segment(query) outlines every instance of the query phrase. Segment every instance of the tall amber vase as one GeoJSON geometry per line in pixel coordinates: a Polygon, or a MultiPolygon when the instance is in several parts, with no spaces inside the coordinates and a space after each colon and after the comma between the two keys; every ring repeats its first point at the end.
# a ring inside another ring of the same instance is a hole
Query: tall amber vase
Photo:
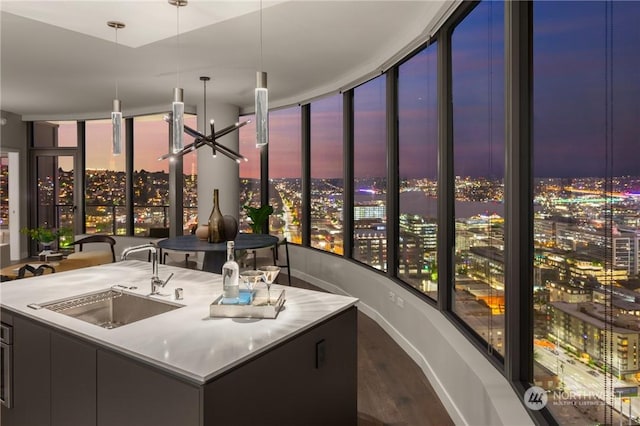
{"type": "Polygon", "coordinates": [[[224,222],[224,218],[220,211],[219,204],[219,194],[218,189],[214,189],[213,202],[213,206],[212,211],[209,217],[208,224],[208,243],[219,243],[225,241],[224,222]]]}

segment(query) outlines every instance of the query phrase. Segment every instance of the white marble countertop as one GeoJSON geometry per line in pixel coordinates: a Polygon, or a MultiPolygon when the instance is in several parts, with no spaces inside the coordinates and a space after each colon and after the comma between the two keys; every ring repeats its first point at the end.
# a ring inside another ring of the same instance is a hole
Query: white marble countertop
{"type": "Polygon", "coordinates": [[[222,292],[221,275],[159,264],[159,278],[166,279],[172,271],[175,275],[161,292],[171,295],[151,297],[182,304],[181,308],[109,330],[87,322],[45,309],[35,310],[26,306],[33,303],[39,304],[108,288],[116,284],[139,287],[128,292],[144,295],[150,294],[151,263],[130,260],[121,262],[2,283],[0,287],[0,306],[98,344],[164,370],[198,384],[206,383],[220,374],[340,312],[355,304],[358,299],[274,284],[271,289],[286,289],[285,309],[274,319],[214,318],[209,317],[209,306],[222,292]],[[183,300],[174,301],[174,288],[184,288],[183,300]]]}

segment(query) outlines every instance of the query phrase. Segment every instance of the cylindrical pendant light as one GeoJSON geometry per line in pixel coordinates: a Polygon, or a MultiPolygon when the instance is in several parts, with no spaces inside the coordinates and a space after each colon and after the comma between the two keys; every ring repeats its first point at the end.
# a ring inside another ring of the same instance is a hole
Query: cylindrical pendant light
{"type": "Polygon", "coordinates": [[[180,36],[179,23],[179,8],[188,5],[188,0],[168,0],[168,3],[176,7],[177,15],[177,35],[176,39],[177,49],[177,72],[176,70],[177,84],[174,92],[172,107],[172,150],[174,154],[180,152],[184,147],[184,110],[183,89],[179,87],[179,75],[180,53],[179,34],[180,36]]]}
{"type": "Polygon", "coordinates": [[[267,145],[269,137],[268,102],[267,77],[267,73],[265,72],[258,71],[257,74],[255,94],[255,108],[256,130],[256,146],[259,147],[267,145]]]}
{"type": "Polygon", "coordinates": [[[121,103],[119,99],[114,99],[113,104],[113,110],[111,114],[112,128],[112,154],[115,156],[120,155],[122,151],[122,118],[121,103]]]}
{"type": "MultiPolygon", "coordinates": [[[[113,107],[111,115],[112,129],[112,154],[115,156],[120,155],[122,151],[122,134],[123,130],[122,125],[122,107],[121,102],[118,98],[118,79],[116,76],[116,96],[113,102],[113,107]]],[[[108,21],[107,24],[110,27],[115,29],[116,55],[116,64],[118,64],[118,39],[117,35],[118,29],[121,29],[125,27],[124,23],[116,21],[108,21]]]]}
{"type": "Polygon", "coordinates": [[[172,149],[173,153],[178,153],[184,148],[184,113],[183,90],[182,88],[174,88],[174,99],[172,105],[172,117],[173,121],[172,126],[172,149]]]}
{"type": "Polygon", "coordinates": [[[256,147],[261,147],[267,145],[269,140],[268,117],[268,101],[267,78],[267,73],[262,71],[263,53],[262,15],[262,0],[260,0],[260,47],[259,70],[256,78],[255,101],[256,133],[256,147]]]}

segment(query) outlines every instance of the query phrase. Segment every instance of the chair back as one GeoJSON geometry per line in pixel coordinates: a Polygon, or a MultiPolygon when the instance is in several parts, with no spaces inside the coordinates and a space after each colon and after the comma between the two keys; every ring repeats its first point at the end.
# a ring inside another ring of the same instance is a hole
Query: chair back
{"type": "Polygon", "coordinates": [[[291,277],[289,256],[288,241],[286,237],[278,242],[274,248],[274,264],[281,267],[287,269],[287,273],[288,283],[291,287],[291,277]],[[285,262],[279,262],[279,250],[278,250],[280,246],[284,246],[285,252],[285,262]]]}
{"type": "Polygon", "coordinates": [[[86,237],[85,237],[75,241],[71,244],[79,246],[79,251],[82,251],[84,244],[97,243],[109,243],[112,256],[112,262],[115,262],[116,260],[114,247],[116,243],[115,239],[107,235],[91,235],[86,237]]]}

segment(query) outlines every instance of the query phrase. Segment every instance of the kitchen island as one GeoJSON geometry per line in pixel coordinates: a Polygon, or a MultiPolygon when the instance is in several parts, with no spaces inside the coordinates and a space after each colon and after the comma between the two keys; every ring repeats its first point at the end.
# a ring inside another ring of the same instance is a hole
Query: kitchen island
{"type": "Polygon", "coordinates": [[[273,285],[272,290],[286,289],[285,309],[274,319],[211,318],[208,305],[222,293],[221,275],[160,264],[159,275],[162,280],[175,273],[162,292],[168,296],[150,296],[182,306],[176,309],[112,329],[108,329],[47,309],[33,309],[48,302],[118,286],[128,293],[148,295],[150,291],[151,264],[139,261],[126,261],[67,272],[2,283],[0,297],[3,324],[11,329],[10,407],[2,406],[2,425],[26,424],[75,425],[239,425],[356,424],[357,360],[356,299],[308,290],[273,285]],[[183,288],[183,300],[173,300],[175,288],[183,288]]]}

